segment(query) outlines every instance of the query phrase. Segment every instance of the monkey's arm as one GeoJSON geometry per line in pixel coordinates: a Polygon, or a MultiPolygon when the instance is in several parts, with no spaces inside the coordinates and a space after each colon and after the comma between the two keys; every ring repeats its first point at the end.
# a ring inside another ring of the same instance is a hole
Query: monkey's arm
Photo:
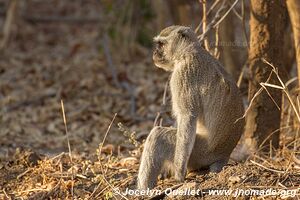
{"type": "Polygon", "coordinates": [[[176,140],[176,144],[174,160],[175,170],[175,179],[178,181],[183,181],[185,177],[187,170],[187,165],[194,145],[196,134],[196,123],[197,119],[196,117],[191,115],[192,114],[188,114],[184,115],[181,115],[177,117],[178,122],[178,126],[176,140]]]}

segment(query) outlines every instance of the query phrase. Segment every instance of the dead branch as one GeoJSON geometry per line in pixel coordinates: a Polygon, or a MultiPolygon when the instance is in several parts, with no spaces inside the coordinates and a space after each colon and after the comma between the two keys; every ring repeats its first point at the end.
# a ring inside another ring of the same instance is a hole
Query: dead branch
{"type": "Polygon", "coordinates": [[[109,47],[109,39],[107,34],[104,34],[102,42],[102,47],[104,51],[104,54],[106,58],[108,65],[108,69],[110,70],[113,80],[114,83],[116,87],[121,88],[121,85],[118,79],[115,65],[113,63],[112,58],[109,47]]]}
{"type": "Polygon", "coordinates": [[[237,3],[240,0],[236,0],[231,6],[225,13],[223,16],[222,14],[226,7],[227,7],[225,1],[223,1],[221,8],[218,10],[214,18],[211,22],[207,27],[205,32],[204,32],[199,36],[198,37],[199,41],[202,43],[205,38],[210,30],[217,27],[225,18],[234,7],[237,3]]]}
{"type": "MultiPolygon", "coordinates": [[[[203,23],[202,30],[203,34],[206,30],[207,26],[207,16],[206,7],[207,3],[206,5],[206,0],[203,0],[202,3],[203,12],[202,21],[203,23]]],[[[208,42],[208,39],[206,38],[204,38],[204,46],[207,51],[211,51],[210,50],[208,42]]],[[[200,1],[201,3],[201,0],[200,1]]]]}
{"type": "Polygon", "coordinates": [[[116,67],[115,66],[113,62],[109,47],[109,39],[107,34],[105,32],[102,42],[102,46],[104,50],[105,57],[106,57],[109,69],[112,75],[113,81],[116,87],[123,89],[125,89],[128,93],[130,97],[130,105],[131,103],[130,111],[130,115],[135,119],[140,119],[136,116],[135,111],[136,113],[136,105],[135,90],[133,86],[129,83],[127,81],[123,81],[121,82],[118,80],[116,67]]]}
{"type": "MultiPolygon", "coordinates": [[[[207,12],[206,16],[208,17],[212,10],[217,6],[220,1],[221,0],[216,0],[214,3],[207,12]]],[[[203,18],[202,20],[196,28],[195,31],[195,33],[198,33],[200,29],[200,28],[203,24],[203,18]]]]}
{"type": "Polygon", "coordinates": [[[219,46],[219,26],[217,26],[215,30],[215,44],[214,55],[213,53],[214,57],[217,57],[215,58],[219,59],[220,53],[219,48],[218,50],[219,46]]]}
{"type": "Polygon", "coordinates": [[[12,0],[10,3],[9,7],[6,14],[6,18],[4,23],[3,32],[3,36],[2,40],[0,44],[0,50],[3,50],[7,45],[9,41],[11,33],[12,26],[15,20],[16,13],[17,7],[19,1],[17,0],[12,0]]]}

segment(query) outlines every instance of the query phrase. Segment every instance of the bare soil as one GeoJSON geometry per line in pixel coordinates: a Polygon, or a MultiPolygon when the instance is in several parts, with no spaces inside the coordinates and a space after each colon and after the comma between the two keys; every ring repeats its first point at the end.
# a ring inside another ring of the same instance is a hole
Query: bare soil
{"type": "MultiPolygon", "coordinates": [[[[162,98],[168,75],[153,66],[151,59],[151,50],[138,45],[126,56],[122,47],[115,46],[113,41],[103,42],[103,22],[87,22],[73,23],[56,21],[38,22],[20,17],[14,26],[9,46],[0,55],[0,199],[121,199],[115,190],[126,191],[126,187],[134,190],[142,147],[141,143],[151,129],[157,113],[161,110],[162,98]],[[64,103],[70,144],[72,152],[69,152],[61,107],[61,99],[64,103]],[[115,112],[117,116],[109,129],[109,127],[115,112]],[[104,49],[105,44],[109,47],[109,55],[104,49]],[[114,83],[115,74],[120,85],[114,83]],[[113,65],[109,61],[110,54],[113,65]],[[120,121],[123,125],[118,128],[120,121]],[[112,72],[112,65],[116,71],[112,72]]],[[[179,186],[173,179],[160,180],[156,189],[179,188],[201,189],[201,193],[195,196],[170,196],[163,194],[151,197],[158,199],[235,199],[235,196],[208,195],[208,191],[214,189],[298,189],[299,196],[300,174],[299,147],[293,141],[293,135],[286,139],[278,152],[272,157],[261,154],[254,155],[244,163],[230,163],[221,173],[194,172],[189,174],[184,184],[179,186]]],[[[84,3],[75,0],[73,4],[55,2],[57,9],[41,1],[37,1],[28,8],[27,15],[89,16],[102,16],[97,0],[84,3]]],[[[239,199],[276,199],[280,196],[244,196],[239,199]]],[[[127,196],[128,199],[144,199],[144,197],[127,196]]],[[[168,117],[164,121],[165,125],[171,125],[168,117]]]]}

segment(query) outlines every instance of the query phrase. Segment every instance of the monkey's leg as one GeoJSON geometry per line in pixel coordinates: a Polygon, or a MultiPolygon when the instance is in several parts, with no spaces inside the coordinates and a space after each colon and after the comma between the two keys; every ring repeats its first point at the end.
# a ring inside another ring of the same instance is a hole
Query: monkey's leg
{"type": "Polygon", "coordinates": [[[138,189],[142,189],[146,190],[147,188],[151,189],[155,187],[159,173],[161,172],[164,164],[168,163],[173,162],[175,145],[176,139],[176,129],[172,128],[162,127],[154,127],[151,131],[149,135],[146,140],[141,160],[138,176],[137,185],[138,189]]]}
{"type": "Polygon", "coordinates": [[[184,180],[187,170],[187,166],[192,150],[193,149],[196,135],[196,119],[194,116],[190,115],[185,115],[187,116],[180,116],[178,119],[178,128],[176,138],[176,146],[174,159],[175,175],[175,180],[182,182],[184,180]]]}

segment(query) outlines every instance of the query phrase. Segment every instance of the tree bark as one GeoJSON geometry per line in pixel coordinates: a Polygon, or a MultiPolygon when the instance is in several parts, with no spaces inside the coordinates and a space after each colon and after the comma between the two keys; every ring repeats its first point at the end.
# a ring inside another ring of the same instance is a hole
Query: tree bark
{"type": "MultiPolygon", "coordinates": [[[[285,24],[287,17],[285,2],[284,0],[251,0],[250,33],[250,42],[249,57],[248,57],[250,68],[249,94],[248,95],[249,101],[253,98],[254,94],[261,88],[260,83],[267,81],[273,68],[266,64],[261,59],[265,59],[270,62],[277,68],[278,66],[279,74],[285,82],[287,75],[283,67],[282,59],[283,51],[282,47],[285,24]]],[[[266,146],[267,147],[270,143],[273,147],[277,148],[279,144],[280,112],[267,93],[264,90],[254,101],[246,117],[246,126],[245,130],[246,144],[256,149],[261,145],[266,146]]],[[[281,101],[282,93],[279,89],[267,88],[277,105],[281,106],[281,101]]],[[[274,84],[279,84],[275,75],[272,75],[268,82],[274,84]]]]}
{"type": "Polygon", "coordinates": [[[298,86],[300,86],[300,46],[300,1],[298,0],[287,0],[286,2],[291,23],[294,37],[294,41],[295,47],[296,57],[298,73],[298,86]]]}

